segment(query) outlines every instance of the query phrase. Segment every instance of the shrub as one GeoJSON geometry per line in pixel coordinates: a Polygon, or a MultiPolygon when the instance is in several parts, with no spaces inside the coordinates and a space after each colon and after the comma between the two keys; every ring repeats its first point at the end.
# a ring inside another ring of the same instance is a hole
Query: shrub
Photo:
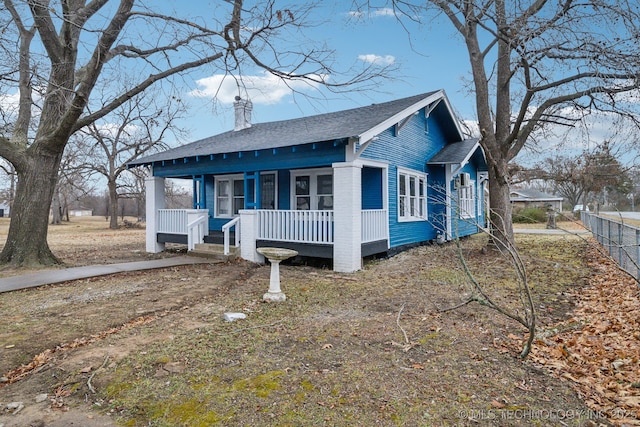
{"type": "Polygon", "coordinates": [[[543,223],[547,221],[547,214],[545,209],[541,208],[533,207],[519,209],[514,211],[513,216],[513,223],[543,223]]]}

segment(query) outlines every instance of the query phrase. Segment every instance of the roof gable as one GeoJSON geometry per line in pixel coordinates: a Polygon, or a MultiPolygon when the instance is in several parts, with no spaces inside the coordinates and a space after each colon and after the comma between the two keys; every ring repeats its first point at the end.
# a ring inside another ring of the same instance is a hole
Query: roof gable
{"type": "Polygon", "coordinates": [[[353,138],[365,142],[384,130],[432,103],[444,100],[450,121],[447,126],[453,130],[452,140],[461,139],[462,135],[457,121],[443,91],[435,91],[392,101],[341,111],[275,122],[257,123],[248,128],[237,131],[229,131],[162,152],[135,160],[129,163],[130,167],[161,161],[208,155],[279,148],[328,141],[343,140],[353,138]]]}
{"type": "Polygon", "coordinates": [[[554,200],[559,201],[563,200],[563,197],[549,194],[537,190],[531,189],[510,189],[510,197],[512,201],[525,201],[529,200],[548,201],[552,201],[554,200]]]}

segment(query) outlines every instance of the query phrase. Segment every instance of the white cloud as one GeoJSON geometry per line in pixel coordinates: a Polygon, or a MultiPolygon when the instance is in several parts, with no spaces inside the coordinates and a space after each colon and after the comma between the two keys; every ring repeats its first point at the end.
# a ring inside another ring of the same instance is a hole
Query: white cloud
{"type": "Polygon", "coordinates": [[[387,55],[383,56],[372,54],[364,54],[358,56],[358,59],[365,62],[378,65],[391,65],[395,63],[395,57],[391,55],[387,55]]]}
{"type": "MultiPolygon", "coordinates": [[[[115,138],[118,134],[121,129],[121,124],[117,123],[112,123],[110,122],[98,125],[97,126],[98,132],[104,137],[111,138],[115,138]]],[[[137,125],[133,124],[128,124],[123,128],[123,133],[125,137],[129,137],[136,134],[141,128],[137,125]]]]}
{"type": "Polygon", "coordinates": [[[367,13],[360,11],[350,11],[346,13],[350,17],[360,19],[366,17],[395,17],[397,12],[391,8],[381,8],[373,10],[367,13]]]}
{"type": "Polygon", "coordinates": [[[374,11],[372,15],[375,16],[388,16],[395,17],[396,15],[395,11],[391,8],[382,8],[374,11]]]}
{"type": "MultiPolygon", "coordinates": [[[[20,95],[18,91],[12,94],[8,93],[0,93],[0,111],[2,111],[2,116],[7,121],[12,121],[16,119],[19,112],[19,107],[20,95]]],[[[34,89],[32,97],[33,104],[31,109],[32,118],[38,118],[41,110],[42,100],[40,93],[44,93],[44,88],[39,86],[34,86],[34,89]]]]}
{"type": "Polygon", "coordinates": [[[14,94],[0,94],[0,109],[3,113],[3,116],[8,117],[12,120],[16,117],[18,113],[19,101],[19,93],[17,92],[14,94]]]}
{"type": "Polygon", "coordinates": [[[264,104],[269,105],[276,104],[282,101],[286,96],[290,95],[295,91],[301,91],[318,88],[319,84],[310,81],[296,80],[285,81],[279,77],[264,71],[261,75],[254,75],[237,77],[219,74],[197,80],[196,83],[202,88],[189,92],[190,96],[205,98],[214,98],[221,103],[232,103],[237,95],[248,98],[255,104],[264,104]]]}
{"type": "Polygon", "coordinates": [[[460,123],[464,136],[470,138],[480,138],[481,134],[478,122],[474,120],[461,120],[461,123],[460,123]]]}

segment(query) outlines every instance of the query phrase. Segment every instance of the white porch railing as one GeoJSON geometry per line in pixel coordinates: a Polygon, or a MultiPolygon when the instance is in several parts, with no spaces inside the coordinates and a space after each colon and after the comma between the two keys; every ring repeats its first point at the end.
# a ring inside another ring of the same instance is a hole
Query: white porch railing
{"type": "Polygon", "coordinates": [[[258,210],[258,239],[267,240],[293,242],[302,243],[333,244],[333,211],[325,210],[258,210]]]}
{"type": "Polygon", "coordinates": [[[223,245],[224,255],[229,255],[230,251],[230,229],[235,227],[235,234],[234,232],[235,239],[234,246],[238,247],[240,240],[240,217],[237,217],[222,226],[223,236],[223,245]]]}
{"type": "Polygon", "coordinates": [[[191,212],[187,212],[187,228],[188,250],[190,251],[195,249],[195,244],[204,242],[204,236],[208,235],[208,211],[191,212]]]}
{"type": "Polygon", "coordinates": [[[389,236],[388,229],[388,219],[387,210],[383,209],[377,210],[363,210],[361,213],[362,217],[361,226],[361,239],[362,243],[366,243],[381,240],[388,240],[389,236]]]}
{"type": "Polygon", "coordinates": [[[208,235],[208,210],[190,209],[161,209],[157,211],[157,233],[173,234],[182,235],[187,235],[188,245],[188,250],[193,250],[196,243],[203,243],[204,236],[208,235]]]}
{"type": "MultiPolygon", "coordinates": [[[[258,210],[258,229],[257,238],[263,240],[303,243],[322,244],[334,244],[334,212],[327,210],[258,210]]],[[[184,209],[162,209],[157,211],[157,233],[188,235],[188,250],[194,249],[195,243],[201,243],[208,232],[208,210],[184,209]]],[[[361,230],[362,234],[362,243],[384,240],[389,238],[387,210],[362,210],[361,230]]],[[[224,254],[230,254],[230,230],[235,227],[235,246],[239,246],[240,240],[240,224],[238,216],[225,224],[222,228],[224,239],[224,254]]]]}
{"type": "Polygon", "coordinates": [[[187,234],[187,215],[188,209],[159,209],[157,212],[157,233],[178,234],[184,235],[187,234]]]}
{"type": "MultiPolygon", "coordinates": [[[[259,210],[258,215],[258,239],[289,242],[306,243],[333,244],[334,240],[333,211],[323,210],[259,210]]],[[[388,239],[387,210],[382,209],[378,210],[362,210],[362,243],[388,239]]]]}

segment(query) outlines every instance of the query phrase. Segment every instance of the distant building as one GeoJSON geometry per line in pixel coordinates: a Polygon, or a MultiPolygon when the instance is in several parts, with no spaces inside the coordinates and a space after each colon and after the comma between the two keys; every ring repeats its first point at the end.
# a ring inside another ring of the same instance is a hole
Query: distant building
{"type": "Polygon", "coordinates": [[[532,207],[545,209],[550,206],[557,212],[562,212],[563,197],[548,194],[537,190],[529,189],[511,189],[510,194],[510,200],[514,207],[523,208],[530,208],[532,207]]]}
{"type": "Polygon", "coordinates": [[[84,208],[80,207],[81,208],[70,209],[69,211],[69,215],[78,217],[79,216],[92,216],[93,214],[93,210],[88,208],[84,208]]]}
{"type": "Polygon", "coordinates": [[[2,202],[0,202],[0,218],[5,217],[9,217],[10,215],[10,208],[9,204],[2,202]]]}

